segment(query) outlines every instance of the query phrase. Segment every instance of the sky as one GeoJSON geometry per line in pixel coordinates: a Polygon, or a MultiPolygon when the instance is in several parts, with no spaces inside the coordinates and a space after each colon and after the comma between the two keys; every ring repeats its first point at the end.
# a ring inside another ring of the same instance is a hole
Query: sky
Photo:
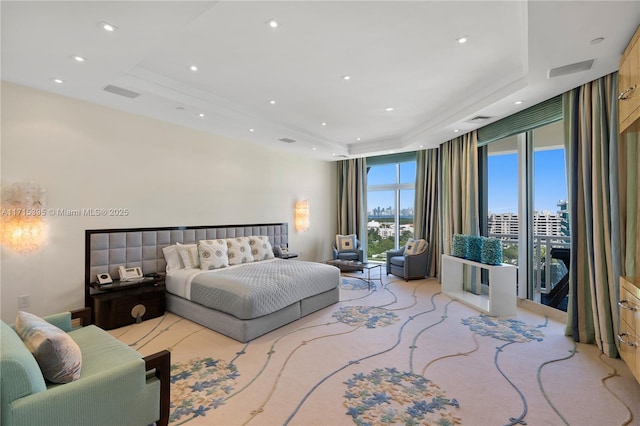
{"type": "MultiPolygon", "coordinates": [[[[551,150],[534,151],[534,210],[555,213],[558,209],[557,204],[559,200],[566,200],[567,196],[564,149],[555,149],[551,150]]],[[[491,155],[488,159],[488,170],[489,188],[488,201],[489,211],[493,213],[517,213],[518,176],[517,171],[517,154],[491,155]]]]}
{"type": "MultiPolygon", "coordinates": [[[[534,210],[555,213],[558,209],[557,205],[558,201],[567,199],[564,149],[558,149],[534,151],[534,210]]],[[[518,180],[517,175],[517,154],[490,155],[488,159],[488,169],[489,189],[488,199],[489,211],[493,213],[517,213],[518,180]]],[[[395,182],[395,165],[372,167],[367,177],[368,185],[376,185],[395,182]]],[[[393,205],[393,191],[369,191],[368,196],[368,210],[370,211],[375,207],[385,208],[393,205]]],[[[415,163],[401,163],[401,182],[412,182],[415,178],[415,163]]],[[[415,191],[411,190],[401,191],[401,208],[413,208],[413,199],[415,191]]]]}

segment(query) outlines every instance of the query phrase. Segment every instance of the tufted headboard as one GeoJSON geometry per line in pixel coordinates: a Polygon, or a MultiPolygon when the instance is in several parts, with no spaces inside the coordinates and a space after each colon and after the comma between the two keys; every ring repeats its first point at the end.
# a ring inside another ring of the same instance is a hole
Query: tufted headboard
{"type": "Polygon", "coordinates": [[[194,226],[151,228],[111,229],[85,230],[85,286],[97,281],[97,274],[106,272],[118,278],[118,267],[141,267],[144,274],[150,273],[165,272],[166,264],[162,249],[167,246],[177,243],[186,244],[196,243],[201,240],[247,236],[269,236],[272,245],[284,246],[288,245],[288,223],[282,223],[269,224],[212,226],[194,226]]]}

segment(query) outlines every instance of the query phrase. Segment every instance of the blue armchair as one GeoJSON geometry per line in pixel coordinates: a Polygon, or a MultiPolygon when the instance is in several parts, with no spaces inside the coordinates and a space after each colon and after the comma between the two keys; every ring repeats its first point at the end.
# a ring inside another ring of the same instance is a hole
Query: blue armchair
{"type": "MultiPolygon", "coordinates": [[[[43,319],[64,331],[80,347],[82,354],[82,367],[79,379],[63,384],[54,384],[46,381],[36,360],[14,328],[4,322],[0,322],[1,351],[0,366],[1,394],[1,425],[16,425],[133,425],[144,426],[155,422],[159,425],[168,425],[169,404],[170,354],[167,350],[144,358],[137,352],[94,325],[72,329],[71,324],[72,313],[67,312],[43,319]]],[[[90,309],[81,310],[86,325],[90,321],[90,309]]]]}
{"type": "Polygon", "coordinates": [[[333,245],[333,260],[347,260],[363,262],[363,250],[360,242],[354,235],[346,236],[338,235],[333,245]],[[348,239],[347,244],[343,241],[348,239]]]}
{"type": "Polygon", "coordinates": [[[426,274],[429,257],[428,243],[424,242],[423,250],[418,250],[416,254],[409,254],[407,248],[411,243],[411,241],[398,250],[391,250],[386,253],[386,275],[392,274],[404,278],[406,282],[410,279],[420,279],[425,278],[426,274]]]}

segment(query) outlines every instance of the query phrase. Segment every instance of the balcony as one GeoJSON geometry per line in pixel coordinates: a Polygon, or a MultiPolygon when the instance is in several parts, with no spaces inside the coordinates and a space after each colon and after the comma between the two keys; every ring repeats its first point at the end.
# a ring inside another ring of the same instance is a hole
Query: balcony
{"type": "MultiPolygon", "coordinates": [[[[555,235],[534,235],[534,244],[533,275],[534,281],[533,290],[533,300],[540,303],[565,311],[567,304],[568,285],[567,278],[571,237],[555,235]]],[[[502,240],[503,246],[503,262],[518,266],[518,234],[489,234],[489,236],[502,240]]]]}

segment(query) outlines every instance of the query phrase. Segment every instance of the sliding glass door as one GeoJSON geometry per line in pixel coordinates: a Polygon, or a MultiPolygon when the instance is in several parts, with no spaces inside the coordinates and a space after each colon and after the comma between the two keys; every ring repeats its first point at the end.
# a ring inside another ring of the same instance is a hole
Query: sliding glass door
{"type": "Polygon", "coordinates": [[[570,237],[568,233],[568,218],[566,208],[567,192],[562,121],[504,138],[490,143],[481,149],[482,189],[483,223],[481,228],[484,235],[502,239],[504,262],[518,266],[518,296],[557,308],[566,310],[566,292],[565,283],[569,260],[568,251],[570,237]]]}

